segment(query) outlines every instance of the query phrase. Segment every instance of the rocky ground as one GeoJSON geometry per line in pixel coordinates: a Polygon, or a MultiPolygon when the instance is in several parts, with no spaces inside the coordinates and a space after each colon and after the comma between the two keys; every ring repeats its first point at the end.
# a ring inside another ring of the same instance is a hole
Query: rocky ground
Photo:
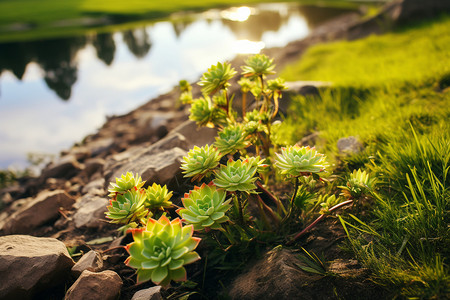
{"type": "MultiPolygon", "coordinates": [[[[188,120],[188,109],[177,105],[178,91],[174,90],[151,101],[126,115],[111,117],[98,132],[86,137],[83,141],[61,154],[58,160],[48,165],[38,178],[24,178],[16,185],[1,190],[0,195],[5,207],[0,213],[0,299],[60,299],[64,296],[69,299],[158,299],[168,296],[168,292],[150,283],[136,285],[134,271],[123,264],[126,254],[122,246],[130,242],[130,236],[119,237],[116,226],[108,223],[105,218],[108,183],[128,171],[138,172],[147,183],[167,184],[174,193],[172,201],[176,202],[186,190],[180,171],[180,161],[191,147],[214,142],[215,130],[207,128],[198,129],[194,123],[188,120]]],[[[368,299],[385,298],[386,292],[368,280],[368,271],[361,267],[358,262],[336,246],[345,236],[340,226],[330,218],[303,238],[304,247],[317,253],[326,253],[333,276],[321,276],[303,271],[296,266],[298,260],[296,251],[284,249],[270,250],[259,259],[250,263],[244,272],[222,282],[232,299],[293,299],[302,295],[302,299],[323,299],[341,297],[348,299],[368,299]]],[[[426,8],[419,6],[416,0],[402,0],[386,6],[380,14],[369,19],[363,19],[356,13],[341,17],[320,27],[306,39],[292,43],[285,47],[266,51],[269,56],[274,57],[278,69],[299,57],[308,46],[318,43],[338,39],[353,39],[380,32],[387,27],[379,24],[395,24],[421,14],[435,13],[437,8],[449,8],[445,1],[430,1],[426,8]]],[[[289,93],[313,93],[317,91],[316,83],[292,83],[284,99],[289,99],[289,93]]],[[[239,66],[243,58],[239,57],[232,62],[239,66]]],[[[200,94],[198,88],[193,92],[200,94]]]]}

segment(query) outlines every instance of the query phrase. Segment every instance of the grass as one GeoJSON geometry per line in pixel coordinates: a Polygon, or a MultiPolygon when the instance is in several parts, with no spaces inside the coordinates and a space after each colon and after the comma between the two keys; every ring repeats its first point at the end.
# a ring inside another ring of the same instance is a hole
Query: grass
{"type": "MultiPolygon", "coordinates": [[[[111,24],[121,24],[141,20],[156,20],[167,17],[174,12],[185,11],[196,11],[219,7],[256,4],[264,2],[277,2],[273,0],[177,0],[170,1],[134,0],[125,1],[113,0],[66,0],[62,1],[46,0],[0,0],[0,42],[38,39],[63,36],[84,34],[93,28],[107,27],[111,31],[111,24]]],[[[343,7],[356,7],[351,1],[330,0],[323,2],[343,7]]],[[[302,0],[306,4],[315,4],[315,0],[302,0]]],[[[278,2],[298,2],[299,1],[287,0],[278,2]]]]}
{"type": "Polygon", "coordinates": [[[320,45],[311,48],[294,64],[285,69],[282,75],[287,81],[302,80],[332,81],[333,87],[321,91],[320,96],[310,97],[295,96],[292,101],[290,113],[278,134],[280,143],[290,144],[315,131],[321,132],[318,146],[334,159],[337,174],[362,167],[377,175],[379,183],[375,202],[369,211],[359,216],[341,216],[341,221],[347,231],[351,248],[361,261],[373,271],[373,280],[390,287],[401,295],[410,298],[444,298],[449,296],[450,278],[448,265],[450,238],[449,226],[450,218],[450,153],[450,86],[450,15],[403,27],[391,33],[350,42],[346,41],[320,45]],[[336,145],[338,138],[356,136],[365,147],[363,152],[350,156],[340,156],[336,145]]]}

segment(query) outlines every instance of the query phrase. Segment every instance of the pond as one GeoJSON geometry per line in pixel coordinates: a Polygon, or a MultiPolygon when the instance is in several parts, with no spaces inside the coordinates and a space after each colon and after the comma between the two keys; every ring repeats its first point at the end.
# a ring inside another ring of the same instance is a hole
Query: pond
{"type": "Polygon", "coordinates": [[[42,153],[55,154],[81,140],[87,135],[95,132],[105,121],[107,116],[127,113],[160,94],[169,91],[183,78],[193,82],[209,67],[219,61],[229,60],[240,53],[258,53],[263,47],[279,47],[308,35],[311,29],[327,19],[346,12],[340,9],[277,3],[246,7],[236,7],[220,10],[210,10],[202,13],[176,14],[166,21],[137,23],[125,30],[108,33],[93,33],[83,36],[0,44],[0,168],[14,167],[21,168],[27,166],[27,153],[42,153]]]}

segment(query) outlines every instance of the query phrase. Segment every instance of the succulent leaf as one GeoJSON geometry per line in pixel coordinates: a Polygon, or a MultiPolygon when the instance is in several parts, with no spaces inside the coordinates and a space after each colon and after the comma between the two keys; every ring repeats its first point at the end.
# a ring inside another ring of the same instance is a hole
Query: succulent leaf
{"type": "Polygon", "coordinates": [[[290,146],[286,148],[282,148],[282,154],[276,153],[275,166],[279,169],[280,173],[294,177],[298,177],[305,173],[316,173],[323,172],[328,165],[325,155],[318,153],[315,149],[308,146],[300,147],[296,145],[294,146],[290,146]]]}
{"type": "Polygon", "coordinates": [[[229,220],[225,213],[231,207],[230,203],[232,199],[225,200],[226,196],[226,192],[224,190],[218,189],[213,185],[208,185],[204,184],[200,187],[196,187],[187,194],[182,200],[184,207],[176,211],[183,219],[185,221],[193,225],[195,230],[202,230],[206,228],[218,229],[221,228],[220,224],[229,220]]]}
{"type": "Polygon", "coordinates": [[[130,256],[126,259],[125,263],[136,270],[137,274],[138,283],[151,280],[158,285],[166,286],[172,281],[186,281],[186,272],[184,265],[197,261],[200,257],[194,250],[200,241],[200,238],[193,237],[193,225],[183,226],[179,217],[170,222],[164,214],[157,220],[149,219],[146,228],[131,230],[133,236],[134,242],[128,244],[126,248],[130,256]]]}

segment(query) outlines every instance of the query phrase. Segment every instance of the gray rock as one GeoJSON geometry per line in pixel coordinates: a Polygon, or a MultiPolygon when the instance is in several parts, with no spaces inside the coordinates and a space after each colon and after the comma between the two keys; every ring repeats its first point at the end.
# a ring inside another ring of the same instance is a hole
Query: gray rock
{"type": "Polygon", "coordinates": [[[44,191],[38,194],[36,198],[30,201],[17,211],[12,214],[5,222],[2,229],[6,234],[29,233],[34,229],[55,220],[60,216],[59,208],[70,209],[76,200],[70,196],[63,190],[50,191],[44,191]]]}
{"type": "Polygon", "coordinates": [[[361,152],[363,148],[362,144],[358,141],[356,137],[351,136],[346,138],[342,138],[337,141],[337,146],[340,153],[349,155],[354,154],[361,152]]]}
{"type": "Polygon", "coordinates": [[[162,185],[167,183],[178,174],[180,173],[181,159],[186,155],[186,151],[180,148],[176,147],[171,149],[159,152],[149,151],[117,163],[110,171],[107,176],[109,182],[115,182],[115,178],[119,177],[127,172],[138,173],[142,178],[150,184],[154,182],[162,185]]]}
{"type": "Polygon", "coordinates": [[[101,227],[106,223],[101,220],[105,220],[105,214],[103,214],[107,211],[108,199],[96,196],[92,196],[88,194],[91,197],[84,197],[85,201],[84,200],[81,204],[77,203],[79,208],[73,216],[73,220],[76,228],[80,228],[84,227],[91,228],[97,228],[101,227]]]}
{"type": "Polygon", "coordinates": [[[65,282],[70,277],[70,270],[74,263],[69,255],[64,243],[52,238],[43,238],[21,235],[0,236],[0,299],[29,299],[34,298],[36,294],[42,291],[50,289],[65,282]]]}
{"type": "Polygon", "coordinates": [[[52,163],[48,166],[42,171],[41,178],[45,179],[50,178],[60,178],[69,179],[76,175],[80,171],[85,167],[77,161],[75,155],[69,154],[59,158],[57,161],[52,163]]]}
{"type": "Polygon", "coordinates": [[[95,273],[85,269],[75,283],[70,287],[65,296],[65,300],[77,300],[81,299],[86,300],[96,300],[100,299],[105,300],[113,300],[118,298],[123,282],[118,274],[112,271],[108,270],[99,273],[95,273]]]}
{"type": "Polygon", "coordinates": [[[131,300],[161,300],[163,299],[161,293],[161,286],[155,286],[150,288],[141,290],[139,291],[134,294],[131,300]]]}
{"type": "Polygon", "coordinates": [[[88,178],[89,177],[90,177],[97,172],[101,172],[103,171],[103,167],[105,164],[105,160],[101,158],[96,157],[96,158],[87,159],[84,164],[85,164],[85,168],[84,171],[88,178]]]}
{"type": "Polygon", "coordinates": [[[203,127],[199,128],[194,121],[188,120],[181,124],[170,132],[168,138],[174,134],[180,134],[184,136],[186,140],[187,144],[187,151],[194,146],[198,146],[200,147],[206,144],[213,144],[217,135],[217,130],[212,128],[203,127]]]}
{"type": "Polygon", "coordinates": [[[98,195],[102,195],[104,192],[104,188],[105,182],[104,178],[98,178],[98,179],[91,181],[85,185],[82,189],[82,194],[86,194],[88,193],[98,195]]]}
{"type": "Polygon", "coordinates": [[[94,140],[90,141],[83,146],[87,147],[92,157],[94,157],[98,155],[106,152],[111,148],[113,147],[115,143],[114,138],[101,138],[94,140]]]}
{"type": "Polygon", "coordinates": [[[93,250],[91,250],[82,256],[80,260],[72,267],[72,273],[75,277],[79,277],[83,271],[87,270],[92,272],[96,272],[100,271],[103,267],[103,260],[101,254],[93,250]]]}

